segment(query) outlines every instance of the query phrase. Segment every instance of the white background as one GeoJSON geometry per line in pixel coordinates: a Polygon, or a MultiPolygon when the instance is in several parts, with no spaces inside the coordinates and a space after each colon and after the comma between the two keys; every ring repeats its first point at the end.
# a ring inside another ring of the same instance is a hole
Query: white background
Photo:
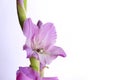
{"type": "MultiPolygon", "coordinates": [[[[53,22],[56,27],[58,39],[55,45],[62,47],[65,51],[68,57],[64,58],[59,57],[49,65],[50,68],[45,70],[45,76],[58,76],[60,80],[120,80],[120,1],[118,0],[28,0],[28,11],[27,16],[32,18],[33,22],[36,23],[40,19],[44,23],[49,22],[53,22]]],[[[25,42],[25,38],[23,34],[19,25],[16,10],[16,0],[0,0],[0,80],[15,80],[16,76],[16,72],[20,65],[21,66],[27,66],[29,65],[29,61],[26,57],[26,52],[22,50],[22,46],[23,46],[25,42]]]]}

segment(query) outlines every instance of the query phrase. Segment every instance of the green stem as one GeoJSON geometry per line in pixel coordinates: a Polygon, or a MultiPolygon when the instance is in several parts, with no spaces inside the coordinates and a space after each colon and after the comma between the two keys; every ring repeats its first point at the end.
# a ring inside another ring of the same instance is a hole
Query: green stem
{"type": "Polygon", "coordinates": [[[40,61],[33,57],[31,57],[30,60],[30,66],[31,68],[39,73],[41,77],[44,77],[44,67],[41,71],[40,66],[40,61]]]}
{"type": "Polygon", "coordinates": [[[30,58],[30,64],[31,62],[30,66],[35,70],[40,73],[40,64],[39,60],[38,60],[33,57],[30,58]]]}

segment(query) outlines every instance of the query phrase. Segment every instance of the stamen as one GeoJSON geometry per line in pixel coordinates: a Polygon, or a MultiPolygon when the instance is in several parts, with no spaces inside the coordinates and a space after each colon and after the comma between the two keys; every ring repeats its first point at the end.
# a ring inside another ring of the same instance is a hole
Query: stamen
{"type": "Polygon", "coordinates": [[[35,51],[40,54],[43,54],[45,52],[43,48],[39,48],[41,49],[36,49],[35,51]]]}
{"type": "Polygon", "coordinates": [[[35,50],[38,52],[40,52],[40,49],[35,50]]]}
{"type": "Polygon", "coordinates": [[[42,49],[40,49],[40,53],[43,53],[45,51],[42,49]]]}

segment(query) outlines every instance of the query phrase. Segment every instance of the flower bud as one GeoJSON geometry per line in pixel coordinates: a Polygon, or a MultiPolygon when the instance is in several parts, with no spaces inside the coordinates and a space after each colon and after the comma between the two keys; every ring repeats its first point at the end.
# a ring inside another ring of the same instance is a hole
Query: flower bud
{"type": "Polygon", "coordinates": [[[26,6],[27,0],[17,0],[17,11],[20,24],[22,29],[23,29],[23,24],[26,18],[26,6]]]}

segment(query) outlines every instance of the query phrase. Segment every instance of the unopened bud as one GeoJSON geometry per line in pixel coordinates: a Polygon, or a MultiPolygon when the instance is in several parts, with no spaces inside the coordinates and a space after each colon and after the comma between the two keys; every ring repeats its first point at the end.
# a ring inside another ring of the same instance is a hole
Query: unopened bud
{"type": "Polygon", "coordinates": [[[17,0],[17,11],[20,24],[22,29],[23,29],[23,24],[26,18],[26,7],[27,1],[25,0],[17,0]]]}

